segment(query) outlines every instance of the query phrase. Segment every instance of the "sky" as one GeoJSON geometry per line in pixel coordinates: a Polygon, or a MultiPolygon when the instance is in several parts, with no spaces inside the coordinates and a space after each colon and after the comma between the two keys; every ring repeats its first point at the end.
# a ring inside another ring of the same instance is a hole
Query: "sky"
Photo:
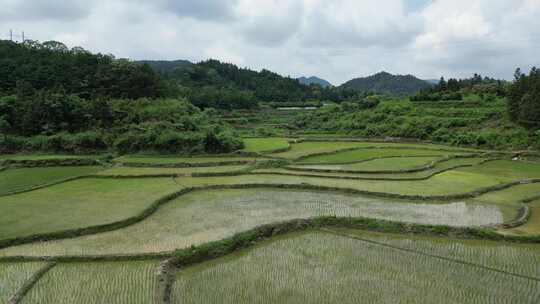
{"type": "Polygon", "coordinates": [[[510,80],[517,66],[527,71],[531,66],[540,65],[540,0],[152,0],[0,0],[0,39],[9,39],[9,29],[13,30],[18,41],[23,30],[26,38],[40,41],[55,40],[63,42],[71,47],[80,46],[93,52],[112,53],[118,58],[166,60],[185,59],[195,62],[212,58],[257,70],[264,68],[292,77],[316,75],[338,85],[352,78],[365,76],[381,71],[397,74],[412,74],[425,80],[442,77],[468,77],[475,73],[510,80]]]}

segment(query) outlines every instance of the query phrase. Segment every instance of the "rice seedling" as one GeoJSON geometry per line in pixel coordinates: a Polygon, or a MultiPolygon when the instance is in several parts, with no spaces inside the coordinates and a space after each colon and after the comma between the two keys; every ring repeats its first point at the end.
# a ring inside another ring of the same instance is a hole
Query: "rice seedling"
{"type": "Polygon", "coordinates": [[[249,152],[264,152],[276,150],[286,148],[289,146],[287,139],[283,138],[245,138],[243,139],[245,147],[242,151],[249,152]]]}
{"type": "Polygon", "coordinates": [[[52,183],[63,180],[67,178],[92,174],[96,173],[103,169],[102,167],[92,166],[87,166],[65,167],[47,167],[25,168],[20,168],[8,169],[0,172],[0,195],[6,194],[27,189],[38,186],[52,183]]]}
{"type": "Polygon", "coordinates": [[[181,175],[190,175],[196,173],[214,173],[235,172],[247,169],[250,166],[246,165],[241,165],[237,166],[229,166],[207,167],[200,167],[178,168],[156,168],[124,167],[116,167],[102,171],[98,175],[121,176],[130,176],[153,175],[167,174],[174,175],[176,174],[181,175]]]}
{"type": "Polygon", "coordinates": [[[405,251],[345,237],[320,233],[307,233],[277,240],[240,253],[233,257],[228,257],[179,270],[172,291],[172,303],[397,303],[536,303],[540,297],[540,281],[505,273],[505,266],[518,273],[537,274],[540,251],[501,246],[493,247],[450,243],[445,245],[429,244],[430,248],[436,248],[434,252],[448,258],[443,259],[418,253],[426,249],[424,245],[412,240],[413,251],[405,251]],[[476,263],[488,262],[492,264],[477,266],[456,262],[454,256],[457,251],[462,256],[474,258],[476,263]],[[499,267],[495,271],[484,266],[499,267]],[[490,262],[492,257],[497,257],[496,262],[490,262]]]}
{"type": "Polygon", "coordinates": [[[238,157],[234,156],[226,157],[216,157],[208,156],[190,157],[170,155],[127,155],[115,159],[114,162],[125,163],[130,163],[153,164],[157,165],[176,164],[198,164],[198,165],[219,163],[232,162],[254,162],[258,159],[255,157],[238,157]]]}
{"type": "Polygon", "coordinates": [[[32,262],[24,263],[0,263],[0,304],[7,304],[9,299],[15,294],[32,275],[42,267],[43,267],[44,263],[40,262],[32,262]]]}
{"type": "Polygon", "coordinates": [[[162,252],[222,239],[232,235],[264,224],[287,220],[320,216],[357,217],[366,217],[413,223],[458,226],[476,226],[502,223],[503,218],[498,208],[490,205],[469,204],[464,202],[444,203],[417,203],[332,193],[265,189],[242,189],[240,190],[218,190],[194,192],[183,196],[165,205],[153,215],[140,223],[114,231],[70,239],[23,245],[0,250],[0,256],[27,255],[89,255],[162,252]]]}
{"type": "Polygon", "coordinates": [[[77,263],[66,263],[58,264],[42,277],[23,299],[22,303],[59,304],[93,304],[104,303],[117,304],[156,303],[157,271],[159,262],[151,261],[132,261],[128,262],[99,262],[77,263]]]}
{"type": "Polygon", "coordinates": [[[333,165],[302,165],[292,166],[293,168],[304,169],[327,170],[363,171],[371,171],[394,170],[406,170],[426,166],[441,158],[439,157],[397,157],[395,158],[376,159],[374,160],[353,164],[333,165]]]}
{"type": "Polygon", "coordinates": [[[0,197],[0,239],[5,239],[91,226],[109,223],[121,220],[139,213],[146,208],[155,200],[167,194],[175,191],[180,187],[170,178],[142,179],[101,179],[85,178],[48,187],[33,191],[10,196],[0,197]]]}
{"type": "Polygon", "coordinates": [[[379,149],[360,149],[340,152],[332,154],[321,155],[317,155],[305,158],[300,161],[301,164],[310,164],[325,163],[329,164],[333,163],[337,164],[355,162],[381,157],[419,156],[431,156],[435,157],[439,156],[441,157],[459,154],[459,152],[439,151],[420,149],[400,149],[383,148],[379,149]]]}

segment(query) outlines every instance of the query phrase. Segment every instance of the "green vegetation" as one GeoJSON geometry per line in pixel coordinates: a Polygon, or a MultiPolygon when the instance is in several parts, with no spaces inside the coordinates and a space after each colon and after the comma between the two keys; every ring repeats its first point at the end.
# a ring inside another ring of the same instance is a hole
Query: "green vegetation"
{"type": "MultiPolygon", "coordinates": [[[[509,92],[508,107],[508,113],[511,118],[512,119],[522,125],[533,130],[539,130],[536,132],[540,132],[540,69],[533,67],[528,75],[523,74],[519,68],[515,73],[515,82],[510,88],[509,92]]],[[[536,135],[540,138],[540,134],[536,134],[536,135]]]]}
{"type": "Polygon", "coordinates": [[[205,156],[189,157],[178,155],[127,155],[115,159],[114,161],[119,163],[134,164],[170,165],[181,165],[183,164],[187,166],[191,165],[208,166],[208,167],[223,163],[223,164],[232,163],[253,163],[257,161],[257,157],[227,156],[220,157],[212,156],[205,156]]]}
{"type": "Polygon", "coordinates": [[[237,166],[229,166],[207,167],[198,167],[176,168],[134,167],[116,167],[102,171],[98,173],[99,175],[112,176],[137,176],[160,175],[188,175],[206,173],[216,173],[237,172],[246,170],[251,167],[248,165],[241,165],[237,166]]]}
{"type": "Polygon", "coordinates": [[[0,263],[0,304],[8,304],[8,300],[17,292],[30,277],[42,267],[43,267],[44,263],[38,262],[29,262],[27,263],[0,263]]]}
{"type": "Polygon", "coordinates": [[[390,171],[407,170],[427,166],[442,158],[440,157],[397,157],[391,158],[378,159],[351,164],[335,165],[303,165],[291,166],[292,168],[303,169],[323,170],[362,171],[390,171]]]}
{"type": "MultiPolygon", "coordinates": [[[[447,161],[437,163],[433,168],[421,171],[409,173],[370,173],[366,174],[358,173],[332,173],[301,170],[305,167],[323,168],[324,167],[342,166],[343,165],[297,165],[291,166],[294,170],[281,169],[277,168],[265,169],[258,169],[253,171],[253,173],[276,173],[298,175],[312,175],[327,177],[361,179],[376,179],[399,180],[415,180],[426,179],[449,169],[459,166],[467,166],[476,165],[485,160],[484,158],[472,157],[465,158],[454,158],[447,161]]],[[[343,166],[358,166],[369,163],[372,161],[368,162],[343,166]]],[[[407,158],[398,158],[406,162],[407,158]]],[[[392,159],[383,159],[387,161],[392,159]]]]}
{"type": "Polygon", "coordinates": [[[326,163],[330,164],[333,163],[337,164],[342,163],[348,163],[359,162],[365,160],[370,160],[376,158],[385,157],[418,156],[437,156],[441,157],[454,155],[457,153],[455,152],[411,149],[387,149],[360,149],[341,152],[333,154],[312,156],[301,159],[301,163],[305,164],[312,163],[326,163]]]}
{"type": "Polygon", "coordinates": [[[173,288],[172,303],[298,303],[302,302],[317,303],[353,303],[360,299],[367,302],[382,303],[395,301],[397,294],[402,302],[470,303],[488,303],[493,299],[524,303],[534,303],[538,297],[540,288],[537,281],[487,269],[486,266],[495,266],[497,270],[511,269],[513,273],[525,273],[534,277],[538,275],[536,265],[539,251],[518,247],[500,246],[486,242],[481,246],[460,241],[449,241],[445,244],[432,243],[428,240],[421,241],[429,244],[415,247],[412,252],[385,247],[396,243],[386,238],[360,234],[384,245],[375,244],[351,238],[320,233],[307,233],[284,238],[243,252],[233,257],[228,257],[179,270],[173,288]],[[480,265],[461,264],[453,255],[456,251],[465,256],[480,260],[480,265]],[[434,251],[423,252],[427,246],[436,247],[435,252],[449,258],[445,259],[427,255],[434,251]]]}
{"type": "Polygon", "coordinates": [[[351,217],[364,217],[419,224],[447,225],[456,227],[501,224],[504,219],[496,206],[463,203],[411,202],[392,199],[373,198],[335,193],[264,189],[242,189],[240,190],[224,190],[198,191],[184,195],[160,208],[154,215],[141,222],[126,228],[104,233],[63,240],[24,245],[0,250],[0,255],[5,256],[21,255],[26,256],[44,255],[48,256],[63,255],[87,255],[153,253],[173,250],[220,240],[240,232],[255,228],[260,225],[301,218],[324,216],[351,217]]]}
{"type": "Polygon", "coordinates": [[[248,152],[255,152],[262,153],[282,149],[286,149],[289,145],[287,139],[281,138],[243,138],[245,148],[242,150],[248,152]]]}
{"type": "Polygon", "coordinates": [[[87,175],[96,173],[103,169],[102,167],[88,166],[80,166],[76,167],[52,167],[30,168],[17,168],[0,171],[0,183],[2,186],[0,189],[0,195],[4,195],[9,193],[23,190],[42,185],[54,183],[68,178],[87,175]]]}
{"type": "MultiPolygon", "coordinates": [[[[508,230],[504,230],[503,233],[507,233],[519,235],[540,235],[540,199],[536,200],[535,202],[529,203],[531,212],[531,215],[527,223],[521,226],[508,230]]],[[[540,188],[539,186],[537,194],[540,195],[540,188]]]]}
{"type": "Polygon", "coordinates": [[[146,208],[155,200],[178,189],[178,185],[169,178],[158,178],[154,179],[81,179],[25,193],[0,198],[0,240],[91,226],[105,224],[121,220],[139,213],[146,208]]]}
{"type": "Polygon", "coordinates": [[[139,303],[143,304],[156,303],[155,292],[158,283],[156,274],[159,262],[103,262],[101,263],[77,263],[59,264],[51,269],[45,276],[41,278],[25,297],[21,303],[65,304],[80,303],[96,304],[101,303],[139,303]]]}

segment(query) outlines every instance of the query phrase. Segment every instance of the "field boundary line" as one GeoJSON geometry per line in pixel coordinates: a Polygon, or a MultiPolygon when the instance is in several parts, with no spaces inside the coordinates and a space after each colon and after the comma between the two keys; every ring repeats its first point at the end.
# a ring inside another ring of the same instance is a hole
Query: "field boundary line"
{"type": "MultiPolygon", "coordinates": [[[[288,176],[307,177],[324,178],[337,179],[360,180],[367,180],[390,181],[416,181],[427,180],[437,175],[450,171],[461,168],[480,166],[488,162],[500,160],[503,159],[497,158],[493,158],[491,159],[486,159],[477,163],[473,164],[454,165],[455,166],[435,171],[425,176],[417,177],[392,178],[388,177],[372,177],[350,176],[336,176],[326,175],[306,174],[305,172],[316,172],[311,170],[292,170],[285,167],[286,171],[287,170],[298,172],[303,172],[305,174],[299,174],[292,172],[291,173],[285,172],[251,172],[246,174],[254,175],[258,174],[265,175],[279,175],[288,176]]],[[[326,173],[362,174],[357,172],[353,173],[333,172],[328,172],[326,173]]],[[[388,173],[391,174],[407,174],[407,172],[398,172],[399,173],[388,173]]],[[[387,174],[386,172],[381,174],[387,174]]],[[[409,173],[415,173],[413,172],[408,172],[409,173]]]]}
{"type": "Polygon", "coordinates": [[[382,242],[367,239],[357,236],[339,232],[334,230],[325,228],[321,228],[320,230],[328,233],[344,237],[349,238],[368,243],[393,249],[416,254],[424,256],[464,265],[483,269],[485,270],[497,272],[503,274],[521,278],[534,281],[540,282],[540,278],[511,272],[492,267],[487,266],[480,264],[447,257],[428,253],[412,249],[400,247],[382,242]]]}
{"type": "Polygon", "coordinates": [[[347,228],[384,233],[407,234],[437,237],[448,237],[460,239],[469,239],[499,241],[518,243],[536,244],[540,243],[540,236],[519,236],[500,234],[495,230],[488,227],[454,227],[442,225],[435,225],[415,224],[364,217],[342,217],[327,216],[323,217],[300,218],[261,225],[232,235],[223,239],[168,251],[150,253],[95,255],[69,255],[47,256],[8,256],[0,257],[0,263],[26,262],[35,261],[71,262],[121,261],[160,260],[170,258],[179,258],[190,264],[200,262],[201,254],[204,255],[202,261],[213,259],[216,255],[221,256],[252,245],[264,239],[269,239],[274,236],[314,229],[329,228],[347,228]]]}
{"type": "MultiPolygon", "coordinates": [[[[376,192],[346,188],[320,186],[312,185],[307,183],[295,184],[282,184],[260,183],[249,184],[211,185],[191,187],[185,187],[175,192],[170,193],[152,202],[148,207],[138,214],[119,221],[103,224],[71,229],[41,234],[37,234],[7,239],[0,240],[0,249],[25,244],[44,241],[74,238],[82,236],[101,233],[116,230],[127,227],[142,221],[154,214],[161,206],[186,194],[195,191],[230,189],[244,189],[263,188],[286,189],[294,189],[320,191],[327,191],[350,194],[399,199],[418,201],[427,201],[431,200],[446,201],[457,199],[473,198],[486,193],[502,190],[523,184],[540,183],[540,179],[521,180],[478,189],[470,192],[457,194],[437,196],[403,195],[394,193],[376,192]]],[[[176,178],[173,182],[177,183],[176,178]]]]}
{"type": "Polygon", "coordinates": [[[21,303],[22,300],[39,280],[48,272],[58,264],[55,262],[49,262],[28,278],[14,295],[9,298],[7,304],[16,304],[21,303]]]}
{"type": "MultiPolygon", "coordinates": [[[[392,156],[374,157],[358,161],[339,163],[298,163],[284,167],[289,170],[300,171],[327,172],[325,173],[348,173],[355,174],[353,173],[366,174],[388,174],[411,173],[429,170],[433,168],[438,164],[457,159],[464,159],[490,156],[485,154],[469,154],[465,155],[448,156],[438,155],[410,155],[392,156]],[[424,157],[439,157],[439,158],[424,165],[398,170],[350,170],[328,169],[298,168],[300,166],[311,166],[342,165],[351,165],[369,162],[377,160],[397,158],[422,158],[424,157]]],[[[504,158],[492,158],[483,159],[486,160],[501,160],[504,158]]]]}

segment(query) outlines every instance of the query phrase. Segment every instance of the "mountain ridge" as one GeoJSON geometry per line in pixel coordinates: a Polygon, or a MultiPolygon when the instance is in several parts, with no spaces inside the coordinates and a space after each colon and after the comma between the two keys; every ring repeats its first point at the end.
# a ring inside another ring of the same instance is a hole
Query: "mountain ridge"
{"type": "Polygon", "coordinates": [[[371,76],[355,78],[350,80],[339,86],[339,88],[360,91],[369,91],[377,93],[383,93],[397,95],[403,95],[414,94],[424,89],[431,87],[430,83],[426,81],[409,74],[407,75],[392,74],[384,71],[371,75],[371,76]]]}

